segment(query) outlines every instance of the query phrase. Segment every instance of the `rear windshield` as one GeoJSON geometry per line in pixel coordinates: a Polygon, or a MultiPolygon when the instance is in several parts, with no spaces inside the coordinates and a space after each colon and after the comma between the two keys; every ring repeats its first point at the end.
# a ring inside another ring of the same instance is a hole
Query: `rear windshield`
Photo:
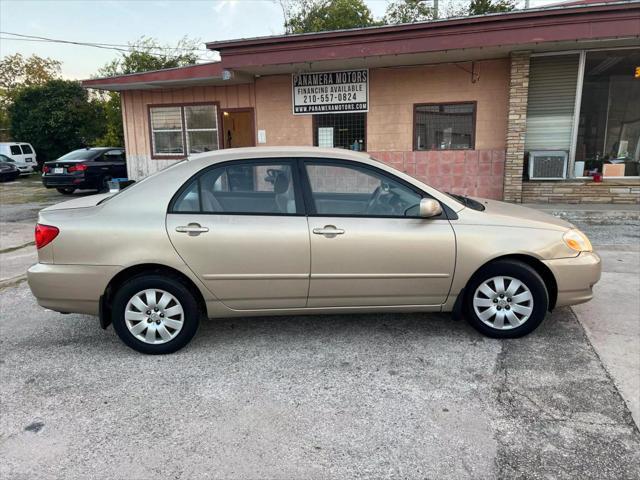
{"type": "Polygon", "coordinates": [[[74,160],[91,159],[98,155],[101,152],[97,151],[84,149],[80,149],[68,153],[57,159],[59,161],[74,160]]]}
{"type": "Polygon", "coordinates": [[[0,162],[10,162],[15,163],[13,159],[4,155],[0,154],[0,162]]]}
{"type": "Polygon", "coordinates": [[[104,203],[117,196],[121,193],[137,187],[139,185],[149,179],[159,174],[177,166],[187,161],[188,160],[182,160],[169,165],[138,181],[128,186],[124,189],[122,189],[112,195],[101,200],[96,204],[99,205],[104,203]]]}
{"type": "Polygon", "coordinates": [[[22,153],[19,146],[15,145],[10,146],[11,155],[21,155],[22,153]]]}
{"type": "Polygon", "coordinates": [[[23,154],[32,154],[33,152],[32,148],[28,145],[25,144],[21,145],[21,146],[23,154]]]}

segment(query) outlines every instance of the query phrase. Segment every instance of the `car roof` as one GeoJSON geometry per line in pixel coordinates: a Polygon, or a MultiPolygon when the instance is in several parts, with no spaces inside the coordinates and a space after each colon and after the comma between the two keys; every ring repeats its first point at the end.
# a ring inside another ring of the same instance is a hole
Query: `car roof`
{"type": "Polygon", "coordinates": [[[87,150],[85,151],[100,151],[116,149],[119,150],[124,150],[124,148],[122,147],[88,147],[84,148],[79,148],[71,151],[87,150]]]}
{"type": "Polygon", "coordinates": [[[0,146],[9,146],[22,145],[26,144],[31,146],[31,144],[27,142],[0,142],[0,146]]]}
{"type": "Polygon", "coordinates": [[[315,157],[350,160],[367,163],[372,162],[379,163],[367,153],[359,152],[338,148],[328,148],[297,146],[283,146],[279,147],[251,147],[223,149],[209,152],[189,155],[187,161],[210,162],[215,163],[229,160],[284,157],[315,157]]]}

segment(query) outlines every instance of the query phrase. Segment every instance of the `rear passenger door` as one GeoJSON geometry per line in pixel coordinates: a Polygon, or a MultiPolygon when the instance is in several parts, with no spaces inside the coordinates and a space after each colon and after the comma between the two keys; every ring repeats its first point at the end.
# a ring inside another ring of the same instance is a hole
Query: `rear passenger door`
{"type": "Polygon", "coordinates": [[[22,154],[22,161],[27,165],[35,168],[37,164],[35,154],[35,153],[29,144],[21,144],[20,147],[22,154]]]}
{"type": "Polygon", "coordinates": [[[214,295],[228,307],[240,310],[292,308],[305,307],[309,285],[310,251],[308,228],[295,163],[289,160],[272,159],[261,161],[233,161],[206,168],[183,186],[170,205],[166,223],[168,234],[178,254],[214,295]]]}

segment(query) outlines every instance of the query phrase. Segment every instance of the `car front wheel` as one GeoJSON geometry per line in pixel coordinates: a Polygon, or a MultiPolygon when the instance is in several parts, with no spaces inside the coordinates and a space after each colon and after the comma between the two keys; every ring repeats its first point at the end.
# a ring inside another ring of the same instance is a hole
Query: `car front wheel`
{"type": "Polygon", "coordinates": [[[540,325],[546,314],[549,302],[548,291],[542,278],[533,268],[522,262],[506,259],[490,263],[473,276],[466,288],[464,301],[465,317],[475,329],[488,336],[496,338],[515,338],[528,334],[540,325]]]}
{"type": "Polygon", "coordinates": [[[125,344],[141,353],[152,354],[163,354],[172,353],[184,347],[196,333],[200,317],[200,311],[196,300],[187,287],[179,279],[153,274],[149,274],[132,278],[119,288],[113,298],[112,320],[115,331],[125,344]]]}

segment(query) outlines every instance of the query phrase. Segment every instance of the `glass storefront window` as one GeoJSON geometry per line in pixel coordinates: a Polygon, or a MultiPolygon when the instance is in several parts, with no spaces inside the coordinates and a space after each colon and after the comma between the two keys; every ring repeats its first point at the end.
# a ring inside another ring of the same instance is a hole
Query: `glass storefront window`
{"type": "Polygon", "coordinates": [[[577,135],[575,163],[575,175],[580,176],[598,172],[605,177],[640,176],[640,78],[635,77],[636,68],[640,65],[640,49],[622,50],[596,51],[586,53],[579,123],[577,135]]]}

